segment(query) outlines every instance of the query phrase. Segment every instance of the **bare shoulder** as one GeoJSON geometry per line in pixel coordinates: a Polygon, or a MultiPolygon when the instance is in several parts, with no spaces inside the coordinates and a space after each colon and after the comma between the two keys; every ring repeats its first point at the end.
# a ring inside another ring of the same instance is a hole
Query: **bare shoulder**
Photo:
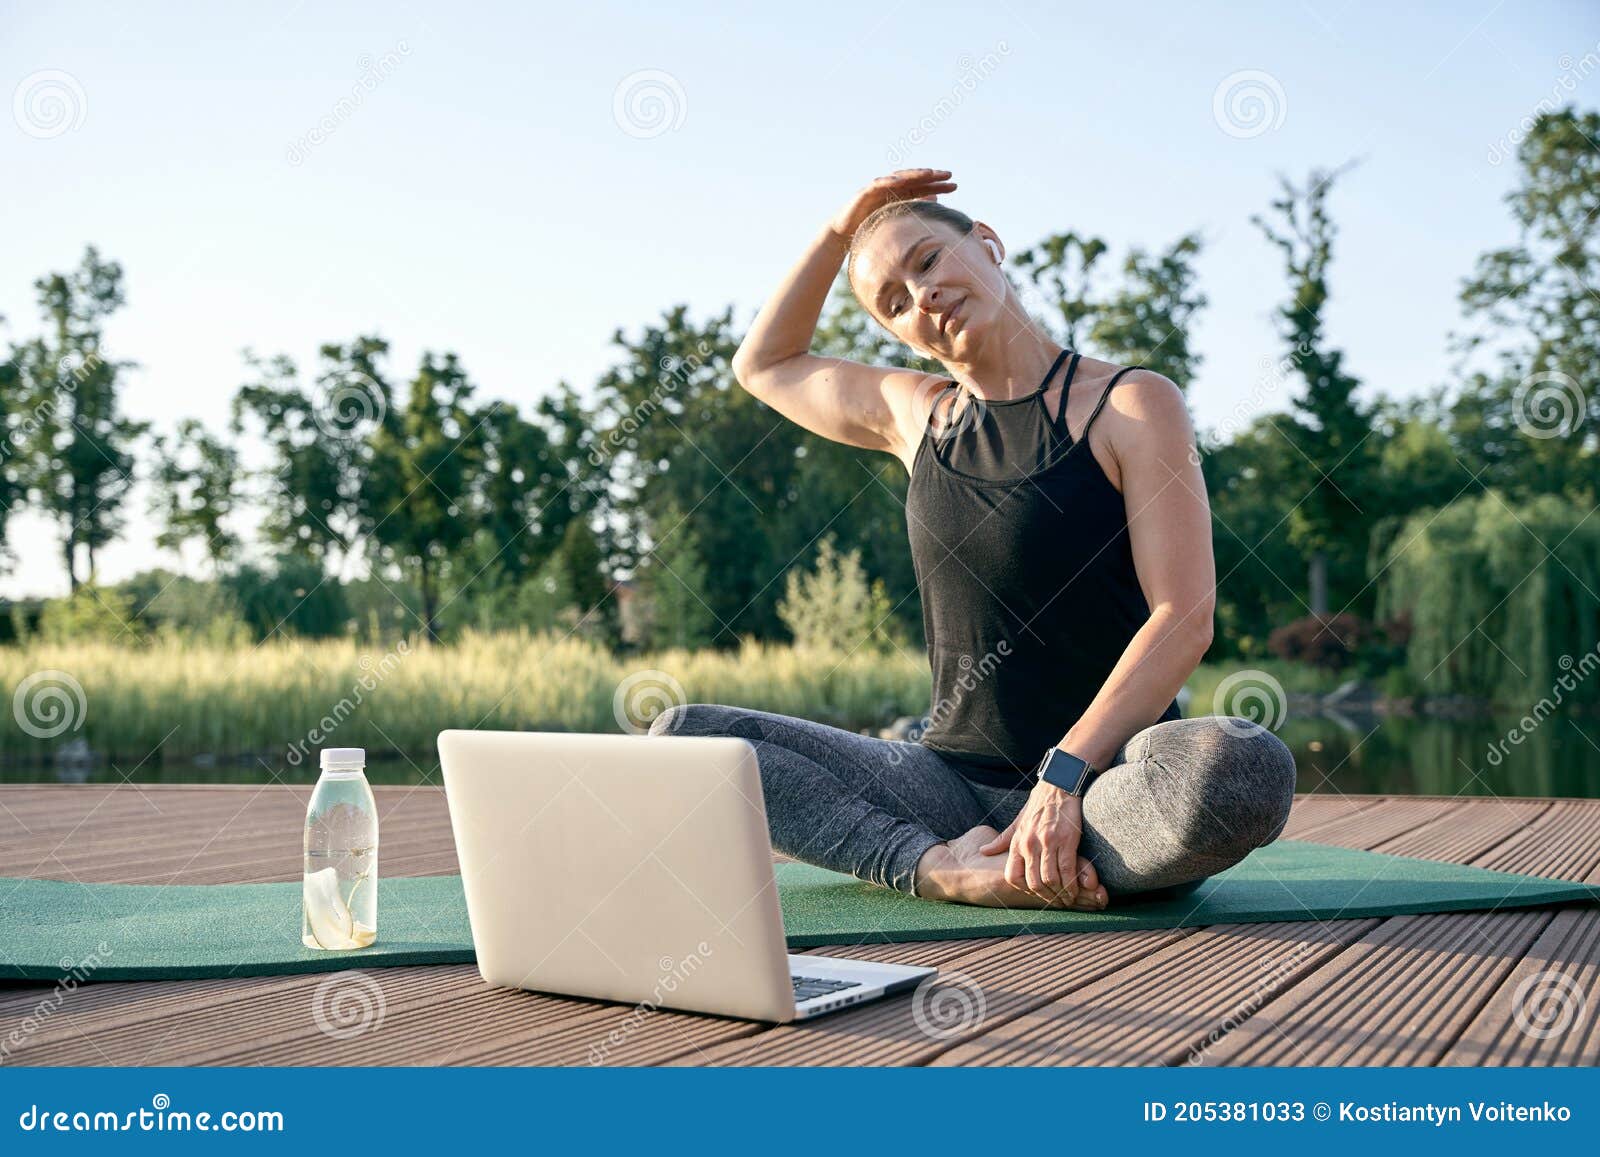
{"type": "Polygon", "coordinates": [[[911,471],[919,447],[926,433],[948,420],[958,392],[954,381],[941,375],[907,370],[886,381],[884,391],[885,400],[894,414],[895,437],[891,452],[911,471]]]}
{"type": "Polygon", "coordinates": [[[1086,398],[1082,404],[1091,409],[1113,379],[1116,383],[1105,398],[1104,407],[1090,430],[1090,449],[1100,461],[1108,478],[1119,491],[1125,491],[1128,471],[1139,463],[1177,456],[1188,457],[1195,440],[1187,402],[1182,390],[1167,376],[1141,367],[1130,368],[1107,362],[1095,362],[1091,369],[1093,403],[1086,398]]]}
{"type": "Polygon", "coordinates": [[[1107,398],[1101,419],[1115,451],[1139,445],[1169,445],[1175,440],[1186,442],[1193,438],[1191,418],[1184,392],[1168,377],[1148,369],[1134,368],[1121,376],[1107,398]]]}

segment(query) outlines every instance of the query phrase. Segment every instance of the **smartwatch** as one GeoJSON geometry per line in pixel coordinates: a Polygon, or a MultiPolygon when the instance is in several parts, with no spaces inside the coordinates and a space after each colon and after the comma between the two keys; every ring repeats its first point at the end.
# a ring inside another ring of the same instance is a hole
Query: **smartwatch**
{"type": "Polygon", "coordinates": [[[1035,770],[1036,778],[1060,788],[1069,794],[1081,797],[1097,773],[1090,763],[1053,745],[1047,752],[1035,770]]]}

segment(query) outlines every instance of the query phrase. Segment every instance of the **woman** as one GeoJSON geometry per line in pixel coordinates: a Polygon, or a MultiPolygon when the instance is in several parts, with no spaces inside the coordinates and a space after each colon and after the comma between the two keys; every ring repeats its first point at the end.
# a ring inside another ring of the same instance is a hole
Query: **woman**
{"type": "Polygon", "coordinates": [[[787,855],[920,896],[993,906],[1101,909],[1111,903],[1183,893],[1277,837],[1286,822],[1296,781],[1293,755],[1271,731],[1236,717],[1181,718],[1174,698],[1210,644],[1215,582],[1208,504],[1184,397],[1166,377],[1065,351],[1023,308],[1001,265],[1005,245],[990,227],[936,201],[956,187],[948,171],[915,169],[876,179],[833,218],[761,311],[733,361],[740,386],[798,424],[834,441],[895,454],[911,474],[905,511],[934,681],[933,722],[918,743],[880,740],[794,717],[710,703],[670,707],[653,721],[651,735],[740,735],[756,745],[773,845],[787,855]],[[808,353],[832,281],[845,258],[851,288],[868,313],[903,344],[947,367],[950,380],[808,353]]]}

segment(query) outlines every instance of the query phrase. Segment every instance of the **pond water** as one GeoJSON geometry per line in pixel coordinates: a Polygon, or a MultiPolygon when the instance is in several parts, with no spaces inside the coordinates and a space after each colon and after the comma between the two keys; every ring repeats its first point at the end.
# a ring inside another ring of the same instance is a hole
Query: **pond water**
{"type": "MultiPolygon", "coordinates": [[[[1277,731],[1296,754],[1299,771],[1298,792],[1310,793],[1600,797],[1600,718],[1555,715],[1528,728],[1516,718],[1443,719],[1370,716],[1291,716],[1277,731]]],[[[152,760],[139,766],[101,762],[79,769],[59,768],[47,763],[0,767],[0,782],[272,783],[308,786],[316,781],[316,769],[279,763],[269,771],[259,760],[205,765],[185,761],[160,764],[152,760]]],[[[442,784],[435,756],[371,761],[366,769],[369,780],[376,785],[442,784]]]]}

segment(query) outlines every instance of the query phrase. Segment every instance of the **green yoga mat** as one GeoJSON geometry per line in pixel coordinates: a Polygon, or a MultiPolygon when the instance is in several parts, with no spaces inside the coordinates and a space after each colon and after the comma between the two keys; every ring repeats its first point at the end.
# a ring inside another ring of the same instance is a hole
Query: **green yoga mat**
{"type": "MultiPolygon", "coordinates": [[[[300,945],[300,883],[181,886],[86,884],[0,877],[0,978],[76,982],[291,974],[368,967],[472,962],[475,958],[459,876],[383,879],[380,889],[380,941],[365,949],[324,953],[300,945]]],[[[1342,918],[1600,902],[1599,886],[1280,839],[1182,897],[1146,901],[1097,913],[984,908],[922,900],[804,864],[781,864],[776,867],[788,944],[793,948],[842,944],[1342,918]]]]}

